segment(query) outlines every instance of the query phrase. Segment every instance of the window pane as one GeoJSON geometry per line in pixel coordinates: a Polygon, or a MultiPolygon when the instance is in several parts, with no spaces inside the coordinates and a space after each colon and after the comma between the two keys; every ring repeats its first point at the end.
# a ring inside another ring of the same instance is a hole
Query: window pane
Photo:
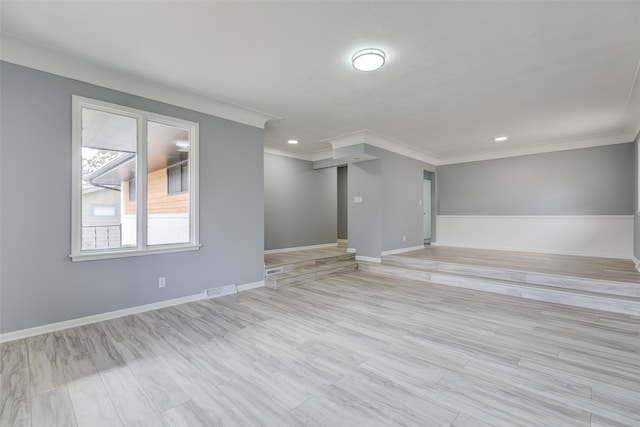
{"type": "Polygon", "coordinates": [[[183,175],[180,166],[189,161],[189,132],[184,128],[148,121],[148,170],[147,197],[148,245],[186,243],[190,242],[190,227],[189,196],[188,187],[183,191],[184,185],[182,181],[183,175]]]}
{"type": "Polygon", "coordinates": [[[129,202],[128,193],[129,187],[128,182],[135,174],[137,134],[137,119],[87,108],[82,108],[82,117],[82,250],[97,250],[136,246],[136,213],[135,202],[129,202]],[[105,206],[109,206],[109,215],[106,214],[105,206]]]}

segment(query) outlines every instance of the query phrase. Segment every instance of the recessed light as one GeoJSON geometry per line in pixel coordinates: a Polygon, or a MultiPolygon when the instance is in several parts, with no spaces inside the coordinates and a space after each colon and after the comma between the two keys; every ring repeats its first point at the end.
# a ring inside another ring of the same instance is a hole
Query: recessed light
{"type": "Polygon", "coordinates": [[[386,58],[385,52],[379,49],[373,48],[368,48],[357,51],[352,57],[352,64],[355,69],[361,71],[372,71],[376,70],[380,68],[384,65],[386,58]]]}
{"type": "Polygon", "coordinates": [[[298,140],[288,140],[288,143],[293,145],[298,144],[298,140]]]}
{"type": "Polygon", "coordinates": [[[499,137],[495,137],[494,140],[496,142],[502,142],[507,140],[509,138],[506,136],[501,136],[499,137]]]}

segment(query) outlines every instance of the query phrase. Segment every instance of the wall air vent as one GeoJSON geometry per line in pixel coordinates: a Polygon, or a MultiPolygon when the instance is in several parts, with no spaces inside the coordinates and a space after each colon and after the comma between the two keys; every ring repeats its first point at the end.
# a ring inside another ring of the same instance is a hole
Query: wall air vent
{"type": "Polygon", "coordinates": [[[208,298],[215,298],[227,295],[236,294],[237,292],[237,288],[235,284],[229,285],[206,289],[205,292],[208,298]]]}
{"type": "Polygon", "coordinates": [[[265,276],[269,276],[283,273],[284,269],[283,267],[276,267],[266,270],[265,275],[265,276]]]}

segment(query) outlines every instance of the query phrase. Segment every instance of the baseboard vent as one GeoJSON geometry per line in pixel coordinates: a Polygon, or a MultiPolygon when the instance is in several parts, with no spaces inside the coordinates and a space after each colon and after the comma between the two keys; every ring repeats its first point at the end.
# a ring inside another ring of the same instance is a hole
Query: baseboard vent
{"type": "Polygon", "coordinates": [[[236,294],[237,292],[237,288],[235,284],[229,285],[211,288],[205,290],[206,296],[209,298],[215,298],[227,295],[236,294]]]}
{"type": "Polygon", "coordinates": [[[283,267],[276,267],[266,270],[265,275],[265,276],[269,276],[283,273],[284,269],[283,267]]]}

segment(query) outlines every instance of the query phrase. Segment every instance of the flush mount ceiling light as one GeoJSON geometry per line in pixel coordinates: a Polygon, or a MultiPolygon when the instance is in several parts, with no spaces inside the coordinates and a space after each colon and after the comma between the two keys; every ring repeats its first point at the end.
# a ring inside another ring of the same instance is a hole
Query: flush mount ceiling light
{"type": "Polygon", "coordinates": [[[386,55],[382,50],[374,48],[368,48],[357,51],[352,57],[352,64],[355,69],[361,71],[372,71],[376,70],[380,68],[384,65],[386,59],[386,55]]]}
{"type": "Polygon", "coordinates": [[[298,144],[298,140],[288,140],[288,143],[293,145],[298,144]]]}
{"type": "Polygon", "coordinates": [[[509,138],[506,136],[501,136],[499,137],[495,137],[494,140],[496,142],[502,142],[507,140],[509,138]]]}

